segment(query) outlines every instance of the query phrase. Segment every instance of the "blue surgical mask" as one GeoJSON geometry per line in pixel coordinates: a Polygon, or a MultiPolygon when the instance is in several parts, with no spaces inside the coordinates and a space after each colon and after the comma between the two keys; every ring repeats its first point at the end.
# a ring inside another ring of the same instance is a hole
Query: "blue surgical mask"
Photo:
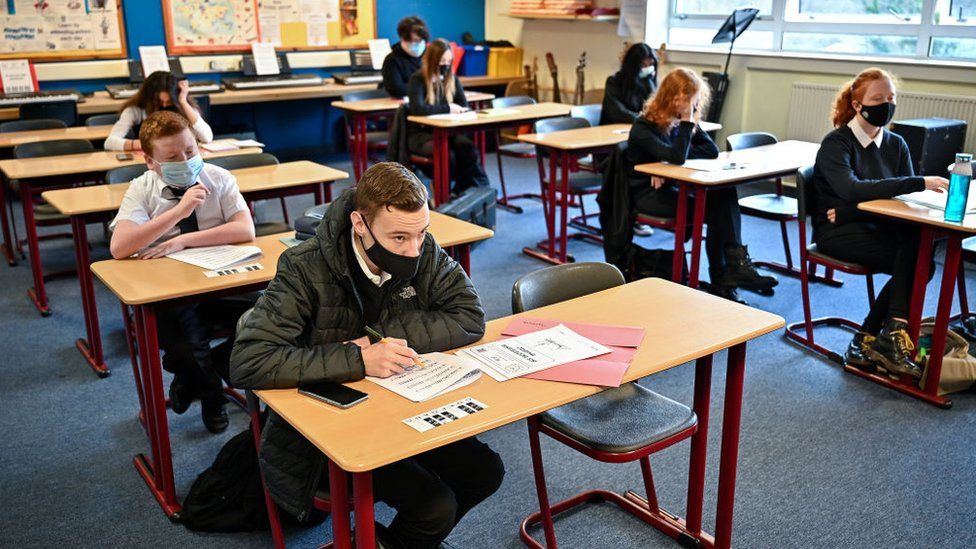
{"type": "Polygon", "coordinates": [[[647,78],[653,75],[655,70],[653,65],[649,66],[643,67],[639,70],[639,77],[643,79],[643,78],[647,78]]]}
{"type": "Polygon", "coordinates": [[[163,181],[168,185],[176,187],[188,187],[196,183],[199,176],[204,166],[204,162],[201,155],[197,154],[184,161],[166,162],[159,162],[160,170],[163,181]]]}
{"type": "Polygon", "coordinates": [[[409,46],[409,50],[411,54],[415,57],[420,57],[425,52],[426,48],[426,41],[422,40],[418,42],[411,42],[409,46]]]}

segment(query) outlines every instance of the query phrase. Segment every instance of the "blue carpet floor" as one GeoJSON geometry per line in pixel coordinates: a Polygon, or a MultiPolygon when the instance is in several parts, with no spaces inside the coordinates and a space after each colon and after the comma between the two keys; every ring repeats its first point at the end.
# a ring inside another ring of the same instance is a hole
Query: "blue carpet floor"
{"type": "MultiPolygon", "coordinates": [[[[733,544],[743,548],[976,547],[976,393],[955,394],[953,409],[940,410],[862,380],[786,342],[779,332],[749,344],[733,544]]],[[[145,437],[136,419],[137,404],[117,300],[99,283],[96,292],[111,377],[96,379],[73,346],[85,328],[75,279],[59,279],[48,283],[54,315],[41,319],[24,293],[30,284],[30,271],[24,261],[17,267],[0,266],[0,427],[0,496],[5,510],[0,516],[0,547],[269,547],[269,533],[198,534],[168,522],[131,465],[132,454],[148,450],[145,437]]],[[[464,519],[448,540],[461,548],[518,548],[518,522],[537,508],[525,426],[519,422],[481,437],[502,455],[508,472],[500,491],[464,519]]],[[[496,236],[473,251],[473,278],[491,318],[509,314],[511,284],[521,275],[545,265],[519,252],[546,234],[540,204],[529,199],[521,216],[499,211],[496,236]]],[[[555,529],[565,547],[676,547],[674,543],[609,505],[598,505],[559,520],[555,529]]],[[[551,496],[555,501],[592,486],[620,491],[641,486],[639,466],[598,464],[548,440],[542,442],[551,496]]],[[[184,415],[169,414],[178,492],[183,495],[229,437],[246,428],[246,416],[238,410],[231,410],[231,428],[221,436],[208,435],[200,421],[197,403],[184,415]]],[[[661,505],[683,516],[689,447],[686,442],[652,457],[661,505]]],[[[847,276],[843,289],[812,285],[815,314],[842,313],[859,321],[866,311],[864,280],[847,276]]],[[[719,356],[715,368],[705,521],[710,530],[713,523],[725,356],[719,356]]],[[[753,305],[794,321],[802,317],[799,282],[783,276],[773,298],[744,294],[753,305]]],[[[778,227],[773,222],[744,218],[744,235],[754,258],[782,259],[778,227]]],[[[679,401],[691,403],[693,368],[685,365],[640,382],[679,401]]],[[[526,192],[537,188],[534,163],[505,159],[511,192],[526,192]]],[[[44,264],[52,271],[73,264],[70,239],[43,243],[44,264]]],[[[287,530],[289,547],[314,547],[330,538],[328,522],[319,528],[287,530]]],[[[571,252],[579,260],[602,260],[602,249],[587,243],[571,242],[571,252]]],[[[109,257],[99,226],[91,226],[94,259],[109,257]]],[[[828,344],[842,350],[850,335],[830,330],[820,333],[828,344]]],[[[670,234],[661,233],[641,240],[645,247],[671,247],[670,234]]],[[[277,200],[261,205],[258,218],[278,219],[277,200]]],[[[312,204],[309,197],[287,199],[293,214],[312,204]]],[[[391,510],[377,506],[378,520],[390,521],[391,510]]],[[[347,161],[330,158],[328,163],[349,170],[347,161]]],[[[935,284],[930,285],[929,309],[934,310],[935,284]]],[[[651,314],[680,314],[673,311],[647,311],[651,314]]],[[[976,287],[976,277],[969,273],[970,288],[976,287]]],[[[493,157],[489,174],[497,180],[493,157]]],[[[669,345],[665,339],[645,344],[669,345]]]]}

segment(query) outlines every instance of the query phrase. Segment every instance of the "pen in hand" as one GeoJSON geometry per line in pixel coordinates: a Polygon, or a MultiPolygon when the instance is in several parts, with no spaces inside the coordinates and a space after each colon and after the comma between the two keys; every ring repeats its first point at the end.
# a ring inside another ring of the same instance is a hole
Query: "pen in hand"
{"type": "MultiPolygon", "coordinates": [[[[367,325],[363,328],[372,338],[378,339],[380,343],[393,343],[392,341],[381,334],[376,330],[367,325]]],[[[424,368],[425,364],[418,358],[414,358],[413,362],[416,366],[420,368],[424,368]]]]}

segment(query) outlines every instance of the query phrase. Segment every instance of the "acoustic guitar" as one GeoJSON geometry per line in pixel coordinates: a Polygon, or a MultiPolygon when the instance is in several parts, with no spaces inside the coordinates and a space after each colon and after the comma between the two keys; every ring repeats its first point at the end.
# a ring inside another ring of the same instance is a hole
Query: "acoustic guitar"
{"type": "Polygon", "coordinates": [[[552,102],[559,103],[561,102],[561,93],[559,85],[558,72],[558,68],[555,62],[553,54],[550,52],[546,52],[546,60],[553,82],[552,102]]]}
{"type": "Polygon", "coordinates": [[[573,104],[577,105],[581,105],[583,102],[585,86],[585,79],[584,70],[586,66],[586,52],[584,51],[580,56],[576,68],[576,83],[573,101],[573,104]]]}

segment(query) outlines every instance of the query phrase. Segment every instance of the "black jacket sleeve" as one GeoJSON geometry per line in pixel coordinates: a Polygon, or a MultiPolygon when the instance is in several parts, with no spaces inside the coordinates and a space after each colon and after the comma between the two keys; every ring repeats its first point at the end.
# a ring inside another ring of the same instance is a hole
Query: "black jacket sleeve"
{"type": "Polygon", "coordinates": [[[460,80],[458,76],[454,75],[454,81],[455,89],[454,100],[453,102],[458,105],[465,108],[470,107],[466,98],[466,93],[460,80]]]}
{"type": "Polygon", "coordinates": [[[688,157],[701,158],[714,158],[718,156],[718,150],[713,141],[702,131],[695,132],[696,125],[692,122],[681,122],[675,137],[669,140],[666,136],[654,131],[642,131],[636,139],[631,139],[629,145],[637,153],[630,156],[638,161],[634,163],[657,162],[663,161],[677,165],[682,165],[688,157]]]}
{"type": "Polygon", "coordinates": [[[639,113],[629,109],[623,100],[622,92],[615,76],[609,76],[606,81],[602,110],[603,119],[607,124],[620,123],[633,123],[639,115],[639,113]]]}
{"type": "Polygon", "coordinates": [[[839,136],[829,136],[821,145],[816,158],[816,164],[834,193],[844,201],[856,203],[877,199],[891,198],[903,194],[924,190],[924,181],[922,177],[910,175],[883,179],[861,179],[854,171],[852,161],[853,152],[849,143],[839,136]]]}
{"type": "Polygon", "coordinates": [[[418,71],[410,79],[408,89],[410,115],[417,116],[427,116],[435,114],[443,114],[451,112],[449,106],[445,103],[430,105],[426,103],[426,87],[423,78],[418,71]]]}
{"type": "Polygon", "coordinates": [[[401,98],[408,96],[408,78],[404,78],[393,53],[389,53],[385,58],[382,68],[383,87],[391,97],[401,98]]]}
{"type": "Polygon", "coordinates": [[[713,159],[718,157],[719,151],[717,146],[708,134],[694,124],[695,130],[691,139],[691,146],[686,158],[695,159],[713,159]]]}

